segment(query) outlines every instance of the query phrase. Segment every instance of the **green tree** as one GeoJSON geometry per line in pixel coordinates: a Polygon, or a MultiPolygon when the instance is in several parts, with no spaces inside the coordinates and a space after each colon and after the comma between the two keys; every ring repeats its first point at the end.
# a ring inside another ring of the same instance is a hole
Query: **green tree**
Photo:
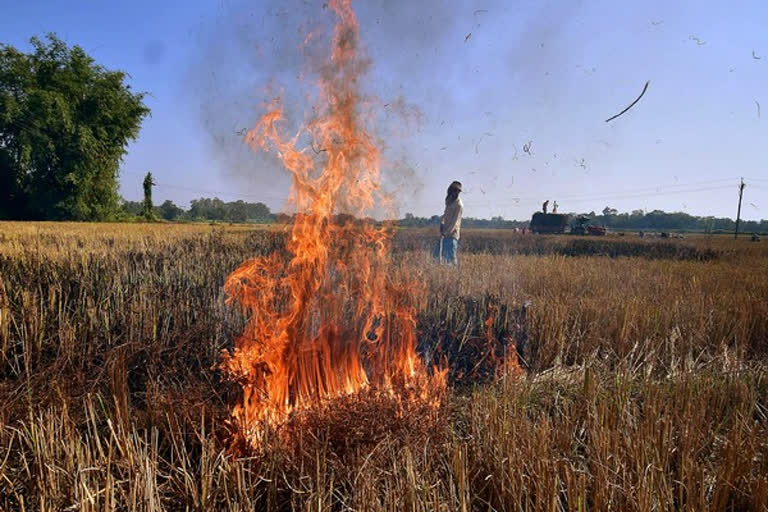
{"type": "Polygon", "coordinates": [[[133,201],[123,200],[121,204],[121,210],[125,213],[132,216],[140,216],[143,210],[143,206],[142,202],[137,201],[133,201]]]}
{"type": "Polygon", "coordinates": [[[33,50],[27,54],[7,45],[0,45],[0,218],[98,220],[109,218],[118,210],[118,180],[119,164],[128,143],[138,135],[142,119],[150,112],[143,102],[144,94],[132,92],[123,72],[108,70],[99,65],[78,46],[69,47],[52,33],[45,43],[36,37],[31,39],[33,50]]]}
{"type": "Polygon", "coordinates": [[[142,211],[143,217],[147,220],[151,220],[155,219],[154,209],[152,199],[152,188],[155,184],[151,172],[147,172],[143,181],[143,189],[144,195],[142,211]]]}
{"type": "Polygon", "coordinates": [[[162,219],[171,221],[180,218],[184,214],[184,210],[176,205],[170,200],[166,200],[157,208],[157,212],[162,219]]]}

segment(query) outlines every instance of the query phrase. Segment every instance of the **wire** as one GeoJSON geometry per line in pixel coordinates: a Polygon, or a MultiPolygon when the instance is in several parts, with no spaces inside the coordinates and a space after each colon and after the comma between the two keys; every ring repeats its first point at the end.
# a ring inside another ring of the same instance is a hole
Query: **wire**
{"type": "Polygon", "coordinates": [[[568,200],[571,202],[584,202],[605,199],[605,200],[622,199],[628,199],[649,197],[653,197],[663,195],[685,194],[692,193],[727,189],[732,187],[732,185],[724,185],[726,186],[707,187],[683,190],[663,191],[652,193],[621,195],[611,195],[595,198],[568,200]]]}
{"type": "Polygon", "coordinates": [[[633,189],[627,189],[622,191],[590,194],[573,196],[565,196],[558,199],[568,200],[572,199],[584,199],[596,196],[604,196],[614,194],[624,194],[638,192],[650,192],[659,193],[663,189],[687,187],[720,183],[729,182],[740,179],[736,177],[737,178],[727,178],[688,183],[684,183],[652,186],[633,189]]]}
{"type": "MultiPolygon", "coordinates": [[[[622,192],[604,193],[600,195],[580,196],[575,196],[560,198],[558,196],[558,201],[567,201],[573,203],[579,203],[595,201],[621,199],[628,199],[649,197],[653,197],[661,195],[669,195],[693,193],[705,191],[722,190],[732,188],[733,184],[727,184],[709,187],[691,188],[675,190],[661,190],[662,187],[658,187],[642,189],[629,190],[622,192]],[[647,192],[637,193],[645,189],[647,192]]],[[[516,205],[520,203],[538,202],[541,198],[527,198],[521,197],[513,199],[513,201],[494,201],[493,205],[516,205]]],[[[472,202],[467,202],[466,205],[483,206],[487,206],[487,203],[479,204],[472,202]]],[[[687,188],[695,184],[689,184],[688,183],[687,188]]]]}

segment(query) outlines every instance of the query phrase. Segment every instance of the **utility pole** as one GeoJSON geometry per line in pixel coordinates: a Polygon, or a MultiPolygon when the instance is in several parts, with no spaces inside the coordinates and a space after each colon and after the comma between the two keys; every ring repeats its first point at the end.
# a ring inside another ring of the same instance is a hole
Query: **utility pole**
{"type": "Polygon", "coordinates": [[[742,201],[743,191],[745,187],[745,184],[742,176],[739,188],[739,198],[737,214],[735,233],[734,238],[737,238],[739,233],[740,215],[742,201]]]}

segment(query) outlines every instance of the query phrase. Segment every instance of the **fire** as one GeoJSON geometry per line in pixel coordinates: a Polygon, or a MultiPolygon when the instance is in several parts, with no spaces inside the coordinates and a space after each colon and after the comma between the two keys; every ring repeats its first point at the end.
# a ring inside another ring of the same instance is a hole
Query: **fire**
{"type": "Polygon", "coordinates": [[[440,386],[440,377],[430,377],[416,351],[416,314],[423,290],[418,278],[393,265],[391,256],[392,230],[363,219],[385,200],[379,181],[380,152],[364,121],[359,81],[368,63],[358,52],[359,28],[349,0],[331,0],[329,6],[338,18],[333,35],[331,53],[320,74],[317,116],[293,136],[285,136],[283,106],[276,99],[245,138],[254,150],[274,151],[292,177],[292,197],[298,212],[284,254],[279,252],[247,261],[230,275],[224,284],[229,303],[239,304],[249,320],[233,351],[223,354],[222,369],[243,386],[242,401],[233,409],[233,416],[249,443],[257,445],[264,428],[282,425],[292,413],[364,390],[396,394],[404,399],[431,399],[430,387],[440,386]],[[299,147],[303,140],[310,140],[308,147],[299,147]]]}

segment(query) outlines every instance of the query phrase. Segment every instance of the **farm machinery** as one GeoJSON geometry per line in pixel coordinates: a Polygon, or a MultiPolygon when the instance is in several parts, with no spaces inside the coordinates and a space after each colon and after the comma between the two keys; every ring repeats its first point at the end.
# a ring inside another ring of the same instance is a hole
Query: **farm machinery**
{"type": "Polygon", "coordinates": [[[603,236],[607,234],[607,229],[603,226],[594,225],[589,223],[591,219],[583,215],[577,216],[571,229],[571,234],[582,235],[603,236]]]}
{"type": "Polygon", "coordinates": [[[549,234],[560,234],[565,232],[570,220],[570,216],[563,214],[536,212],[535,211],[530,222],[530,229],[532,233],[549,234]]]}

